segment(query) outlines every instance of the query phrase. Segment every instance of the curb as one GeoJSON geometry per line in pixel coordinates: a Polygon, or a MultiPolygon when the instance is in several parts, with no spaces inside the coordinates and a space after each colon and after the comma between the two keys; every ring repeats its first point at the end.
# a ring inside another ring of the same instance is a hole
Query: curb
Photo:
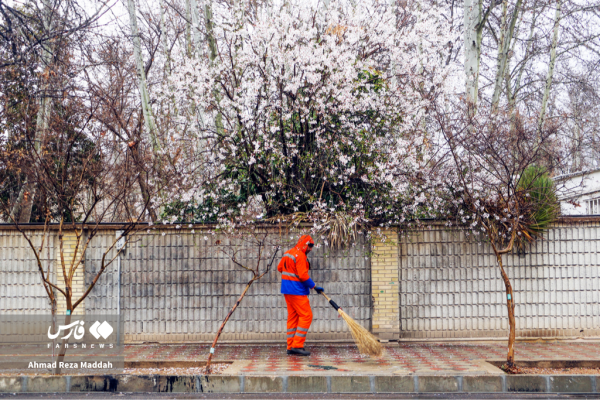
{"type": "Polygon", "coordinates": [[[597,379],[595,375],[473,375],[441,376],[437,375],[383,376],[364,375],[360,376],[250,376],[202,375],[198,376],[128,375],[97,375],[93,376],[0,376],[0,393],[54,393],[77,392],[155,392],[188,393],[377,393],[433,393],[437,392],[501,393],[598,393],[597,379]]]}

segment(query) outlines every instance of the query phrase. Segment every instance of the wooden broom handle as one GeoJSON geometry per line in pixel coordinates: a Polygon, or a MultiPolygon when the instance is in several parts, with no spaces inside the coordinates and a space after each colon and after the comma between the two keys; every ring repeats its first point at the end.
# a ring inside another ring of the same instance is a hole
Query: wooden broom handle
{"type": "Polygon", "coordinates": [[[326,295],[324,291],[323,291],[319,294],[321,294],[329,301],[331,301],[331,299],[326,295]]]}
{"type": "Polygon", "coordinates": [[[341,307],[340,307],[332,300],[323,292],[320,293],[327,299],[330,304],[336,311],[341,312],[341,307]]]}

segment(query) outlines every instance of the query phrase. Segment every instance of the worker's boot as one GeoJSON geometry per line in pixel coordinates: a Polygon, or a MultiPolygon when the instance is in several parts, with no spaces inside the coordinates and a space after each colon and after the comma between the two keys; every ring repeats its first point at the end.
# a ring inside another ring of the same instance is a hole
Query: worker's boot
{"type": "Polygon", "coordinates": [[[306,356],[310,356],[311,353],[308,351],[304,350],[304,348],[292,348],[287,350],[287,354],[290,355],[306,356]]]}

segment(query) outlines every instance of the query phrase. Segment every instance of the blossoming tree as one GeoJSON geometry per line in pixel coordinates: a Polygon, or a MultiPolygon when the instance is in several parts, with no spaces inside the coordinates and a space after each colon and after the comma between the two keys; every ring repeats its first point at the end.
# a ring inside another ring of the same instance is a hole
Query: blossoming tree
{"type": "Polygon", "coordinates": [[[183,51],[174,58],[171,76],[157,93],[157,115],[168,115],[175,123],[169,131],[173,140],[189,140],[187,156],[180,161],[191,165],[208,160],[209,167],[201,171],[215,179],[203,180],[212,183],[183,194],[168,212],[175,214],[193,213],[195,220],[228,220],[252,212],[259,218],[276,218],[282,215],[300,215],[308,219],[326,214],[343,213],[355,220],[403,222],[415,215],[419,205],[432,198],[427,191],[443,182],[431,173],[436,167],[431,154],[425,120],[428,108],[448,92],[449,70],[443,63],[443,50],[449,40],[449,34],[435,7],[424,10],[409,6],[401,9],[377,4],[346,4],[336,1],[323,8],[285,3],[280,9],[258,8],[250,15],[235,7],[217,10],[219,23],[212,32],[218,43],[210,48],[217,53],[190,60],[183,51]]]}

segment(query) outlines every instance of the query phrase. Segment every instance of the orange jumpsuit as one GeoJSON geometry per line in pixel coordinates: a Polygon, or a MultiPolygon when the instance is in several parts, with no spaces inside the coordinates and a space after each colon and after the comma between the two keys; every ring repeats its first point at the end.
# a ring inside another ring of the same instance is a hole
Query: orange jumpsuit
{"type": "Polygon", "coordinates": [[[282,258],[278,266],[278,271],[282,273],[281,293],[284,294],[287,305],[288,312],[287,331],[287,348],[303,348],[307,333],[312,321],[313,316],[308,297],[310,290],[316,286],[308,274],[310,267],[306,254],[309,242],[314,245],[314,242],[309,235],[303,235],[299,240],[295,247],[287,251],[282,258]]]}

